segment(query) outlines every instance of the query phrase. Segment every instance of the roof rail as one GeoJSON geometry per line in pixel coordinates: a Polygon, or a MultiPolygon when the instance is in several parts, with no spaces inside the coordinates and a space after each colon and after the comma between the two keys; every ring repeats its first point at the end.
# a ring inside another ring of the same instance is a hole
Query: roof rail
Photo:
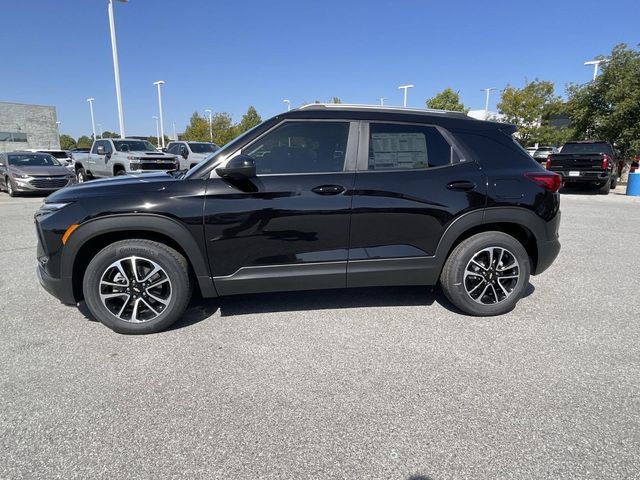
{"type": "Polygon", "coordinates": [[[304,105],[298,108],[299,110],[320,109],[347,109],[386,111],[410,112],[421,113],[444,114],[450,115],[452,114],[467,117],[466,113],[457,111],[433,109],[427,109],[411,108],[396,106],[392,106],[369,104],[346,104],[342,103],[338,104],[330,103],[313,103],[304,105]]]}

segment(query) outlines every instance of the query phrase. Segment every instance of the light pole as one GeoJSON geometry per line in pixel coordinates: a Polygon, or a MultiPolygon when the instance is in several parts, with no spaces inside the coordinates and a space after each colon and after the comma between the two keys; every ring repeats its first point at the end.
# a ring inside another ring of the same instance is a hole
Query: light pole
{"type": "Polygon", "coordinates": [[[173,130],[173,140],[176,141],[178,140],[176,132],[175,122],[172,122],[173,130]]]}
{"type": "Polygon", "coordinates": [[[384,97],[379,97],[380,105],[383,106],[384,106],[384,101],[387,99],[384,97]]]}
{"type": "Polygon", "coordinates": [[[159,119],[156,115],[151,118],[155,119],[156,126],[157,142],[157,146],[160,146],[160,142],[159,123],[159,119]]]}
{"type": "Polygon", "coordinates": [[[291,105],[291,103],[289,99],[285,99],[284,98],[283,103],[287,104],[287,111],[290,111],[291,105]]]}
{"type": "Polygon", "coordinates": [[[593,76],[593,80],[595,80],[598,74],[600,64],[608,61],[605,59],[598,59],[600,60],[595,60],[583,62],[585,66],[592,65],[594,66],[593,76]]]}
{"type": "Polygon", "coordinates": [[[399,89],[403,89],[404,91],[404,98],[403,105],[406,109],[407,105],[407,95],[408,89],[412,88],[415,86],[413,84],[409,84],[407,85],[403,85],[398,87],[399,89]]]}
{"type": "MultiPolygon", "coordinates": [[[[123,114],[119,71],[115,27],[113,9],[113,0],[108,0],[108,10],[110,29],[111,40],[115,82],[119,124],[120,134],[121,138],[125,138],[124,119],[123,114]]],[[[126,4],[129,0],[116,0],[126,4]]],[[[95,127],[94,129],[94,139],[95,137],[95,127]]]]}
{"type": "Polygon", "coordinates": [[[60,129],[61,121],[56,121],[57,130],[58,142],[60,147],[61,147],[60,142],[60,129]]]}
{"type": "Polygon", "coordinates": [[[205,113],[208,113],[209,126],[210,140],[212,142],[213,142],[212,123],[212,110],[210,109],[205,109],[205,113]]]}
{"type": "Polygon", "coordinates": [[[161,147],[163,148],[165,147],[164,140],[163,114],[162,107],[161,86],[165,83],[163,80],[160,80],[152,83],[157,86],[158,97],[159,111],[160,134],[161,138],[161,147]]]}
{"type": "Polygon", "coordinates": [[[486,92],[485,105],[485,118],[483,119],[487,120],[488,118],[489,99],[491,91],[497,89],[494,87],[490,87],[492,88],[485,88],[480,90],[486,92]]]}
{"type": "Polygon", "coordinates": [[[95,141],[96,137],[96,130],[95,123],[93,105],[93,101],[96,100],[92,97],[91,97],[86,99],[86,100],[89,104],[90,111],[91,117],[92,128],[93,138],[95,141]]]}
{"type": "Polygon", "coordinates": [[[97,124],[99,135],[101,140],[103,137],[103,133],[101,124],[97,124]]]}

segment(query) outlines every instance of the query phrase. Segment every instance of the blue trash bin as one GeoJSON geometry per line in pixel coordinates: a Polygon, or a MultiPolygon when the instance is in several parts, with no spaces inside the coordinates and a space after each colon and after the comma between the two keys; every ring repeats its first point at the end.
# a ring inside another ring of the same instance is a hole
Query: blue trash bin
{"type": "Polygon", "coordinates": [[[628,181],[627,186],[626,195],[633,196],[640,196],[640,172],[635,172],[628,175],[628,181]]]}

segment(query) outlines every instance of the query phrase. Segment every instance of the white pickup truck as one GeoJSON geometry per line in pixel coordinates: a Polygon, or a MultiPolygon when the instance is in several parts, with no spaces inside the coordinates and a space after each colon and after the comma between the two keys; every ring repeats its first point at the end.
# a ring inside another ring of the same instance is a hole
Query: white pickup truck
{"type": "Polygon", "coordinates": [[[153,171],[170,171],[179,169],[180,165],[178,156],[157,151],[155,147],[147,141],[136,139],[99,139],[94,141],[93,145],[88,155],[74,157],[74,168],[78,184],[93,178],[107,177],[137,173],[145,173],[153,171]]]}

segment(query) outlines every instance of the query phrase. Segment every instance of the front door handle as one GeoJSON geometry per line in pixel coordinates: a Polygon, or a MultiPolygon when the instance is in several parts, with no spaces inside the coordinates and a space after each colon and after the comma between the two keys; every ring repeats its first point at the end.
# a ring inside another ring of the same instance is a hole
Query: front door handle
{"type": "Polygon", "coordinates": [[[447,189],[455,191],[468,191],[473,190],[476,186],[476,184],[472,182],[468,181],[452,181],[454,182],[450,182],[447,186],[447,189]]]}
{"type": "Polygon", "coordinates": [[[345,191],[345,187],[338,185],[322,185],[316,187],[312,189],[313,192],[320,195],[336,195],[341,193],[345,191]]]}

